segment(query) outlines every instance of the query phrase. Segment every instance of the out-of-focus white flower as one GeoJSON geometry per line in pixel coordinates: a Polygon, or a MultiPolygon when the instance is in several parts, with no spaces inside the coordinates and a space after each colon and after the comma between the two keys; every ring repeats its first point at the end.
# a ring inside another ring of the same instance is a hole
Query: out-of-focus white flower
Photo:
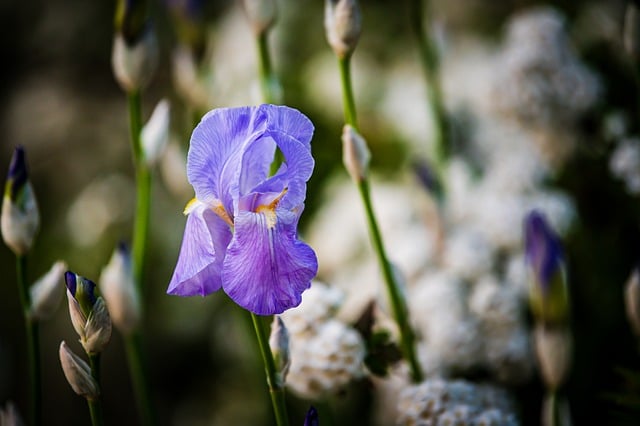
{"type": "Polygon", "coordinates": [[[355,378],[360,377],[363,373],[363,362],[365,354],[364,342],[358,332],[335,319],[331,319],[321,324],[314,334],[299,334],[291,336],[291,364],[286,383],[293,391],[303,398],[316,399],[337,392],[355,378]]]}
{"type": "Polygon", "coordinates": [[[429,379],[419,384],[407,387],[400,392],[398,407],[397,425],[435,424],[433,425],[448,424],[475,425],[480,418],[489,410],[494,410],[501,413],[500,419],[505,419],[504,425],[517,425],[513,400],[505,390],[491,385],[478,385],[462,380],[447,381],[442,379],[429,379]]]}
{"type": "Polygon", "coordinates": [[[609,162],[609,168],[611,172],[616,178],[620,179],[625,183],[627,190],[630,194],[640,194],[640,138],[636,137],[626,138],[620,141],[611,155],[609,162]]]}
{"type": "Polygon", "coordinates": [[[487,240],[485,235],[471,228],[467,228],[460,226],[451,233],[445,243],[445,247],[443,259],[444,265],[447,270],[460,277],[467,280],[473,280],[489,272],[493,265],[493,247],[487,240]]]}
{"type": "Polygon", "coordinates": [[[141,134],[141,141],[145,160],[147,164],[152,165],[156,163],[167,145],[169,138],[170,108],[168,100],[162,99],[156,106],[151,116],[142,129],[141,134]]]}
{"type": "Polygon", "coordinates": [[[295,335],[311,331],[315,332],[316,327],[321,326],[323,322],[334,316],[344,299],[344,295],[342,291],[332,286],[329,286],[315,279],[310,288],[303,293],[300,305],[284,312],[281,317],[290,333],[295,335]]]}
{"type": "Polygon", "coordinates": [[[31,298],[31,309],[30,313],[32,317],[38,320],[45,320],[51,317],[55,312],[60,304],[64,293],[63,278],[64,273],[67,268],[66,263],[62,261],[57,261],[52,266],[50,270],[36,281],[30,288],[31,298]]]}

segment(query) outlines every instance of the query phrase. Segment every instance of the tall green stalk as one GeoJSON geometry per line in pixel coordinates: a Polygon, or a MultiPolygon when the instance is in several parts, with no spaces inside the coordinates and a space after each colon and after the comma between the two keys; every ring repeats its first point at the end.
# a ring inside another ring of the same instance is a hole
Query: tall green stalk
{"type": "Polygon", "coordinates": [[[264,320],[264,318],[251,312],[251,316],[261,354],[265,368],[268,387],[276,421],[277,426],[288,426],[289,423],[286,410],[284,385],[279,377],[274,359],[268,341],[268,334],[264,320]]]}
{"type": "Polygon", "coordinates": [[[268,103],[273,103],[275,100],[275,96],[273,92],[273,86],[275,79],[272,68],[267,39],[267,31],[265,30],[256,36],[256,41],[258,50],[259,72],[260,85],[262,93],[263,102],[268,103]]]}
{"type": "Polygon", "coordinates": [[[21,304],[22,305],[25,322],[29,369],[30,404],[31,424],[37,426],[42,424],[41,383],[40,345],[39,338],[39,325],[37,320],[31,316],[31,299],[29,289],[26,278],[26,255],[16,255],[16,274],[21,304]]]}
{"type": "MultiPolygon", "coordinates": [[[[132,259],[135,288],[139,300],[144,300],[143,293],[144,265],[145,265],[149,225],[151,198],[151,172],[145,160],[141,139],[142,123],[142,108],[140,92],[134,91],[127,94],[130,124],[130,132],[135,170],[137,195],[132,248],[132,259]]],[[[125,336],[125,342],[129,369],[138,406],[142,424],[148,426],[156,424],[155,415],[151,402],[149,388],[144,360],[143,347],[141,340],[141,335],[137,330],[130,334],[125,336]]],[[[144,312],[144,307],[141,303],[141,311],[144,312]]]]}
{"type": "Polygon", "coordinates": [[[437,176],[443,186],[443,172],[450,155],[451,145],[450,125],[444,105],[439,70],[439,59],[435,44],[424,27],[423,20],[423,0],[411,0],[411,9],[410,14],[411,26],[417,41],[423,70],[427,86],[429,105],[432,114],[434,147],[431,160],[436,170],[437,176]]]}
{"type": "MultiPolygon", "coordinates": [[[[390,301],[393,315],[399,329],[401,349],[406,360],[409,364],[412,382],[418,383],[423,380],[423,374],[417,359],[415,348],[415,336],[409,323],[407,307],[393,272],[391,264],[388,259],[371,201],[368,179],[366,177],[356,181],[365,210],[369,231],[386,286],[387,293],[390,301]]],[[[357,118],[350,74],[350,56],[339,58],[344,114],[346,123],[357,129],[357,118]]]]}
{"type": "MultiPolygon", "coordinates": [[[[87,401],[90,413],[91,422],[92,426],[101,426],[104,424],[102,411],[101,396],[96,397],[98,398],[88,398],[87,401]]],[[[100,381],[100,353],[91,355],[89,355],[91,374],[96,383],[99,389],[101,388],[100,381]]]]}

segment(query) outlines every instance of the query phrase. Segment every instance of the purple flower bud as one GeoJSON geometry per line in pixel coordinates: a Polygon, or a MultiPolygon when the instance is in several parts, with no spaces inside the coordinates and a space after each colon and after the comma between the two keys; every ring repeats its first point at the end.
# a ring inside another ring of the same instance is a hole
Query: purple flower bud
{"type": "Polygon", "coordinates": [[[556,233],[550,228],[544,215],[536,210],[530,212],[525,221],[525,255],[527,263],[534,273],[537,284],[541,286],[545,292],[548,290],[551,280],[563,265],[563,257],[561,243],[556,233]]]}
{"type": "Polygon", "coordinates": [[[305,418],[305,421],[303,426],[319,426],[318,412],[317,411],[315,407],[311,406],[310,407],[305,418]]]}
{"type": "Polygon", "coordinates": [[[11,200],[15,201],[20,191],[28,180],[28,174],[27,170],[25,152],[23,147],[17,146],[14,151],[9,168],[5,190],[5,194],[10,196],[11,200]]]}
{"type": "Polygon", "coordinates": [[[79,275],[78,275],[71,271],[67,271],[65,274],[65,281],[67,289],[73,297],[80,305],[85,315],[87,316],[91,310],[97,299],[95,293],[96,284],[92,281],[79,275]]]}

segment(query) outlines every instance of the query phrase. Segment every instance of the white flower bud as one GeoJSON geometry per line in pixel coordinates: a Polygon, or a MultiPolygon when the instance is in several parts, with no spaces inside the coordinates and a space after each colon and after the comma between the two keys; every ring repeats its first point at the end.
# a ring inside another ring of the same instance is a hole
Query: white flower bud
{"type": "Polygon", "coordinates": [[[366,179],[368,172],[371,155],[366,142],[362,136],[351,125],[347,124],[343,128],[342,138],[343,146],[343,162],[349,174],[354,181],[359,182],[366,179]]]}
{"type": "Polygon", "coordinates": [[[98,297],[91,313],[90,314],[85,326],[84,337],[80,339],[83,346],[88,354],[93,354],[102,352],[110,340],[112,332],[112,323],[105,303],[103,297],[98,297]]]}
{"type": "Polygon", "coordinates": [[[640,336],[640,272],[636,268],[626,283],[624,299],[627,317],[636,336],[640,336]]]}
{"type": "Polygon", "coordinates": [[[543,381],[548,388],[554,390],[564,383],[570,369],[572,352],[572,339],[570,331],[564,327],[548,327],[540,324],[535,327],[534,334],[535,346],[538,363],[543,381]]]}
{"type": "Polygon", "coordinates": [[[275,315],[273,319],[269,341],[269,345],[272,352],[281,383],[279,384],[282,385],[285,381],[290,365],[289,334],[285,325],[280,316],[275,315]]]}
{"type": "Polygon", "coordinates": [[[275,21],[276,17],[276,5],[275,0],[243,0],[242,2],[243,8],[251,24],[256,35],[259,35],[263,33],[271,27],[275,21]]]}
{"type": "Polygon", "coordinates": [[[149,166],[155,164],[167,145],[169,138],[170,110],[169,102],[163,98],[156,106],[150,118],[141,131],[141,141],[145,160],[149,166]]]}
{"type": "Polygon", "coordinates": [[[100,288],[107,305],[112,320],[116,327],[124,334],[128,334],[135,330],[138,326],[140,321],[140,307],[138,298],[134,283],[131,260],[128,250],[124,247],[120,245],[114,252],[108,264],[103,270],[100,279],[100,288]]]}
{"type": "Polygon", "coordinates": [[[18,412],[17,408],[13,402],[9,401],[4,408],[0,409],[0,426],[22,426],[24,423],[18,412]]]}
{"type": "Polygon", "coordinates": [[[156,68],[158,60],[158,47],[155,32],[149,28],[142,34],[140,39],[134,44],[129,46],[122,34],[116,32],[112,52],[112,68],[117,81],[123,90],[127,92],[133,92],[143,88],[150,82],[156,68]]]}
{"type": "Polygon", "coordinates": [[[14,151],[8,173],[4,192],[0,222],[3,240],[12,251],[18,256],[22,256],[30,250],[39,226],[39,212],[32,186],[28,179],[25,150],[21,147],[17,147],[14,151]]]}
{"type": "Polygon", "coordinates": [[[45,320],[51,317],[57,309],[62,299],[64,291],[64,287],[62,283],[63,274],[67,267],[64,261],[57,261],[52,266],[50,270],[33,284],[30,289],[31,297],[31,317],[37,320],[45,320]]]}
{"type": "Polygon", "coordinates": [[[338,57],[343,58],[348,57],[354,50],[359,38],[361,30],[361,14],[357,0],[325,0],[325,16],[324,23],[328,42],[338,57]]]}
{"type": "Polygon", "coordinates": [[[100,394],[99,387],[95,379],[92,377],[89,365],[83,360],[73,353],[64,341],[62,341],[59,350],[59,355],[64,374],[68,382],[77,394],[91,400],[98,398],[100,394]]]}

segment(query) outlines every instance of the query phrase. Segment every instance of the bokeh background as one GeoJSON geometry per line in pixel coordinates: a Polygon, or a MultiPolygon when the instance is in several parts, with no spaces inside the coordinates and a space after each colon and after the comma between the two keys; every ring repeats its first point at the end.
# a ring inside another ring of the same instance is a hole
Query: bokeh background
{"type": "MultiPolygon", "coordinates": [[[[60,1],[0,2],[0,136],[0,171],[5,174],[14,145],[24,145],[41,215],[41,230],[29,259],[29,281],[35,281],[56,259],[64,259],[73,271],[96,280],[118,241],[130,239],[135,196],[125,97],[115,81],[110,67],[115,2],[60,1]]],[[[598,76],[602,90],[597,106],[580,119],[577,149],[551,183],[575,197],[577,223],[565,240],[570,274],[575,340],[573,371],[566,388],[575,424],[637,425],[640,418],[640,356],[624,314],[623,287],[638,259],[638,197],[608,170],[613,144],[606,134],[606,120],[612,113],[626,124],[629,134],[639,133],[638,86],[631,63],[621,44],[625,1],[568,1],[547,2],[565,16],[569,36],[580,58],[598,76]]],[[[243,313],[222,295],[185,299],[167,296],[165,291],[176,260],[184,226],[183,207],[192,196],[180,170],[194,114],[174,88],[171,61],[176,35],[164,4],[158,1],[153,7],[160,43],[160,65],[150,86],[143,95],[145,118],[159,99],[169,98],[172,110],[172,153],[158,168],[154,182],[152,219],[145,293],[147,308],[145,326],[148,360],[154,399],[162,425],[270,425],[271,415],[261,366],[243,313]]],[[[391,179],[407,174],[414,159],[426,152],[417,148],[429,138],[428,117],[417,47],[408,26],[408,1],[363,0],[363,32],[354,57],[355,88],[362,129],[372,149],[374,171],[391,179]],[[389,100],[387,88],[395,78],[395,85],[417,96],[389,100]],[[415,121],[415,128],[402,128],[408,117],[415,121]]],[[[342,117],[338,71],[324,37],[322,0],[278,0],[279,17],[270,41],[285,103],[306,113],[317,127],[312,146],[317,168],[311,181],[302,230],[309,228],[327,195],[326,188],[333,177],[343,174],[340,141],[342,117]]],[[[251,30],[237,2],[219,0],[204,6],[211,68],[209,101],[211,107],[259,103],[255,46],[251,30]]],[[[503,39],[506,21],[516,13],[542,3],[533,1],[433,0],[432,17],[445,64],[463,46],[496,46],[503,39]]],[[[11,399],[24,414],[27,406],[27,368],[22,316],[18,301],[13,253],[0,245],[0,405],[11,399]]],[[[62,305],[53,319],[41,325],[44,384],[44,412],[47,425],[87,425],[86,403],[67,386],[58,359],[58,345],[64,339],[79,351],[66,307],[62,305]]],[[[116,332],[102,359],[105,424],[138,424],[121,338],[116,332]]],[[[357,383],[336,398],[334,424],[372,424],[368,382],[357,383]]],[[[523,424],[539,424],[538,411],[543,389],[536,377],[516,391],[521,403],[523,424]]],[[[291,422],[301,424],[309,402],[289,394],[291,422]]],[[[458,75],[462,87],[474,79],[473,60],[458,75]]],[[[444,77],[446,87],[456,87],[444,77]]]]}

